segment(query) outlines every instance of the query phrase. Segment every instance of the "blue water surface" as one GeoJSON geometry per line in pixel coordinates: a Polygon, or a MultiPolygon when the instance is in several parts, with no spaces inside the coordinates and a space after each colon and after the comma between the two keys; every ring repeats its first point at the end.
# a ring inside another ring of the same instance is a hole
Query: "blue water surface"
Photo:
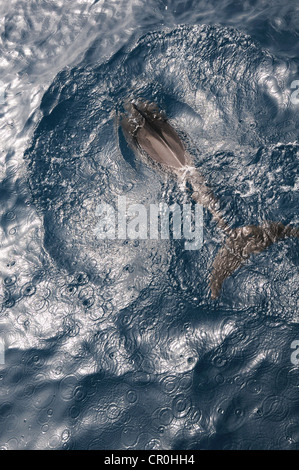
{"type": "Polygon", "coordinates": [[[0,443],[3,449],[295,449],[299,446],[298,407],[299,363],[295,349],[299,341],[298,288],[298,239],[287,238],[252,258],[224,282],[220,297],[212,301],[209,290],[209,273],[216,254],[225,239],[205,210],[204,215],[204,238],[201,250],[186,251],[183,240],[100,240],[95,233],[98,205],[104,202],[116,207],[118,197],[125,195],[129,204],[190,203],[190,195],[169,175],[157,171],[133,153],[120,130],[118,118],[126,100],[140,98],[156,102],[180,134],[196,166],[218,198],[224,217],[232,228],[272,220],[298,227],[298,138],[299,116],[292,83],[298,79],[298,2],[248,1],[100,1],[39,3],[16,1],[2,8],[0,80],[1,102],[0,131],[2,136],[0,197],[1,201],[1,311],[0,443]]]}

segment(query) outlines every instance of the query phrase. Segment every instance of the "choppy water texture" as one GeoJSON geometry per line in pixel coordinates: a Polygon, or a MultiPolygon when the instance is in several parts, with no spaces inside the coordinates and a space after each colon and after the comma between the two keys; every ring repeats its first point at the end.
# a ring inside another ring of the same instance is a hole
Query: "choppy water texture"
{"type": "Polygon", "coordinates": [[[298,288],[298,240],[286,240],[257,255],[225,282],[218,300],[210,300],[207,281],[213,259],[224,238],[205,213],[204,246],[197,252],[185,250],[181,240],[121,240],[99,241],[93,230],[97,223],[96,208],[99,202],[114,202],[124,194],[129,202],[145,203],[190,201],[173,179],[138,161],[127,145],[117,125],[117,115],[126,99],[139,97],[157,102],[183,137],[195,163],[219,199],[223,213],[232,228],[271,219],[298,227],[298,104],[291,102],[291,83],[298,78],[298,2],[277,2],[117,1],[37,2],[12,1],[0,6],[0,18],[1,250],[0,327],[6,362],[0,366],[0,443],[3,449],[294,449],[299,447],[298,385],[299,366],[290,344],[299,339],[298,288]]]}

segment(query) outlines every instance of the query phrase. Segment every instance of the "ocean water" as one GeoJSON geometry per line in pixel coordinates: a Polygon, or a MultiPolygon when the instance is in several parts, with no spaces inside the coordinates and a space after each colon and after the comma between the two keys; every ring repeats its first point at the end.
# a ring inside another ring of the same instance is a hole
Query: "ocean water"
{"type": "Polygon", "coordinates": [[[204,211],[204,244],[199,251],[187,251],[181,240],[99,240],[94,233],[99,202],[113,204],[122,195],[131,203],[186,202],[190,199],[174,179],[149,167],[132,153],[119,129],[117,117],[127,99],[140,98],[156,102],[186,139],[195,165],[218,197],[225,218],[233,228],[272,219],[298,227],[298,152],[299,107],[294,82],[299,79],[298,2],[294,1],[113,1],[14,1],[0,3],[0,211],[0,445],[2,449],[299,449],[299,367],[298,252],[298,239],[289,238],[256,255],[225,281],[219,298],[211,300],[207,281],[214,258],[224,238],[204,211]]]}

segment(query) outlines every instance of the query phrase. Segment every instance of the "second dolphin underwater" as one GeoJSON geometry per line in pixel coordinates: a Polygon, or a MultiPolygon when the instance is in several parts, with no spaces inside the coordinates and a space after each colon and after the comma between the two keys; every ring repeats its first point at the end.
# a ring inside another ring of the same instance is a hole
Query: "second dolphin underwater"
{"type": "Polygon", "coordinates": [[[221,214],[218,201],[194,166],[192,159],[174,128],[170,125],[164,113],[153,103],[139,100],[125,103],[126,114],[122,114],[120,122],[125,138],[136,154],[147,158],[156,167],[175,175],[180,179],[192,187],[192,198],[209,210],[217,224],[225,233],[227,238],[217,254],[213,263],[209,281],[211,296],[214,299],[218,297],[225,279],[246,262],[251,254],[261,252],[276,242],[287,237],[299,237],[299,229],[276,222],[265,222],[260,226],[250,225],[232,229],[228,226],[221,214]]]}

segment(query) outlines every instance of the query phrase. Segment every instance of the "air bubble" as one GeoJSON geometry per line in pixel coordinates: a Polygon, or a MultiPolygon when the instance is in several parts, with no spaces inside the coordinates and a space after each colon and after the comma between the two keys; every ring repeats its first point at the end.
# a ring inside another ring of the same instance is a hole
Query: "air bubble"
{"type": "Polygon", "coordinates": [[[23,296],[29,296],[27,297],[34,295],[34,294],[36,291],[36,290],[35,286],[30,283],[26,283],[22,288],[22,292],[23,296]]]}

